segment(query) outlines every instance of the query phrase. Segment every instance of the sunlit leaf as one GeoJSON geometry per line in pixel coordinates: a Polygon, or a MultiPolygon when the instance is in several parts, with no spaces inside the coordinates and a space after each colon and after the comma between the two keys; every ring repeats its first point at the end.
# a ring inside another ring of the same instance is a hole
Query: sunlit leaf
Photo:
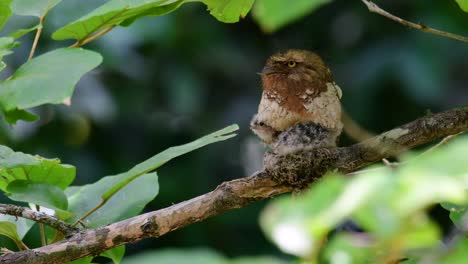
{"type": "Polygon", "coordinates": [[[54,209],[61,209],[66,210],[68,206],[68,201],[64,191],[56,186],[50,184],[40,183],[35,183],[30,181],[24,180],[16,180],[8,184],[7,189],[8,197],[13,200],[21,202],[26,202],[35,204],[49,208],[54,209]]]}
{"type": "Polygon", "coordinates": [[[3,235],[8,237],[13,240],[20,249],[24,249],[22,245],[22,242],[20,237],[16,229],[16,225],[10,222],[2,221],[0,221],[0,235],[3,235]]]}
{"type": "Polygon", "coordinates": [[[468,244],[468,238],[464,237],[460,237],[458,240],[454,241],[455,245],[449,245],[451,246],[451,250],[447,251],[446,255],[441,259],[436,263],[443,264],[464,264],[468,258],[468,250],[467,252],[468,244]]]}
{"type": "Polygon", "coordinates": [[[455,0],[463,11],[468,12],[468,0],[455,0]]]}
{"type": "Polygon", "coordinates": [[[371,238],[365,234],[353,233],[341,233],[333,237],[327,244],[325,248],[323,253],[326,263],[373,263],[372,259],[375,251],[375,246],[374,246],[371,238]]]}
{"type": "Polygon", "coordinates": [[[293,1],[275,0],[257,0],[254,5],[253,12],[254,19],[258,22],[264,31],[268,32],[272,32],[277,30],[283,26],[296,20],[297,20],[321,6],[327,3],[331,2],[331,0],[297,0],[293,1]]]}
{"type": "Polygon", "coordinates": [[[112,260],[114,264],[119,264],[123,258],[125,253],[125,245],[121,245],[123,246],[119,246],[106,251],[99,256],[101,256],[106,257],[112,260]]]}
{"type": "Polygon", "coordinates": [[[43,183],[56,186],[61,189],[64,189],[71,184],[75,177],[76,170],[73,166],[60,163],[60,160],[56,159],[46,159],[38,156],[34,156],[20,152],[15,152],[9,148],[0,145],[0,190],[6,191],[8,184],[16,180],[26,180],[32,183],[43,183]]]}
{"type": "Polygon", "coordinates": [[[19,43],[14,41],[16,40],[15,39],[11,37],[0,37],[0,61],[4,56],[14,53],[10,50],[19,46],[19,43]]]}
{"type": "Polygon", "coordinates": [[[9,79],[0,84],[0,107],[3,111],[5,115],[16,109],[24,109],[50,103],[53,104],[60,104],[66,99],[71,97],[75,86],[79,79],[86,73],[101,63],[102,57],[97,53],[81,49],[75,49],[66,48],[62,49],[58,49],[35,58],[22,65],[9,79]]]}
{"type": "Polygon", "coordinates": [[[50,10],[55,6],[63,0],[14,0],[11,4],[11,8],[13,12],[14,13],[19,15],[28,16],[33,16],[40,17],[47,13],[50,10]]]}
{"type": "Polygon", "coordinates": [[[211,15],[212,15],[221,22],[230,23],[238,22],[240,18],[244,18],[248,13],[252,7],[254,0],[241,0],[243,1],[235,0],[200,0],[206,4],[211,15]]]}
{"type": "Polygon", "coordinates": [[[6,65],[2,60],[4,56],[12,54],[13,52],[11,49],[15,48],[19,46],[19,42],[16,42],[14,38],[10,37],[0,37],[0,71],[2,71],[6,66],[6,65]]]}
{"type": "MultiPolygon", "coordinates": [[[[81,40],[94,33],[110,26],[116,26],[128,20],[134,21],[135,18],[146,16],[160,16],[173,11],[179,7],[185,0],[111,0],[79,19],[59,29],[53,33],[52,38],[57,40],[70,39],[74,39],[81,40]]],[[[129,22],[126,23],[128,26],[129,22]]]]}
{"type": "Polygon", "coordinates": [[[8,36],[13,38],[16,39],[20,38],[28,33],[29,33],[36,30],[43,27],[42,26],[41,24],[40,24],[38,24],[36,25],[26,29],[19,29],[14,31],[9,34],[8,35],[8,36]]]}
{"type": "Polygon", "coordinates": [[[11,15],[12,12],[10,8],[10,4],[12,0],[4,0],[0,1],[0,32],[4,25],[11,15]]]}
{"type": "Polygon", "coordinates": [[[24,237],[31,228],[35,223],[34,221],[19,217],[8,215],[4,215],[0,214],[0,221],[6,221],[12,223],[16,226],[16,230],[18,235],[20,239],[23,239],[24,237]]]}
{"type": "Polygon", "coordinates": [[[311,218],[318,215],[329,207],[336,199],[343,190],[346,182],[344,178],[332,175],[323,178],[313,186],[311,190],[297,199],[293,199],[286,197],[276,200],[267,207],[262,214],[260,220],[260,224],[263,230],[267,235],[279,248],[288,253],[300,256],[305,256],[310,254],[320,245],[321,236],[325,234],[333,227],[333,223],[329,223],[323,222],[313,227],[314,231],[310,230],[309,222],[311,218]]]}

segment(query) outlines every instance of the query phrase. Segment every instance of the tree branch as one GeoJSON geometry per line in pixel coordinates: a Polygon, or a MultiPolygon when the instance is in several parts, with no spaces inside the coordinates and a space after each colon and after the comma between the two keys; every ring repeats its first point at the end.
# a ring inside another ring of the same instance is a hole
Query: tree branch
{"type": "Polygon", "coordinates": [[[320,177],[328,170],[337,169],[345,173],[350,172],[386,157],[396,155],[410,148],[430,142],[436,139],[468,130],[468,105],[440,113],[423,117],[407,124],[355,145],[332,149],[316,149],[306,152],[283,156],[278,156],[274,154],[267,154],[265,160],[265,169],[249,177],[222,183],[214,191],[169,207],[141,215],[102,227],[80,232],[65,240],[40,248],[7,254],[0,257],[0,263],[62,263],[87,256],[94,256],[116,246],[150,237],[158,237],[185,226],[219,214],[225,211],[243,207],[252,202],[264,199],[283,193],[291,191],[297,186],[308,184],[320,177]]]}
{"type": "Polygon", "coordinates": [[[0,204],[0,214],[10,215],[24,218],[32,220],[36,222],[45,224],[61,232],[66,236],[71,235],[79,231],[79,229],[70,225],[55,217],[44,213],[32,210],[28,208],[7,204],[0,204]]]}
{"type": "Polygon", "coordinates": [[[390,13],[382,9],[376,4],[369,0],[360,0],[365,4],[369,10],[371,12],[379,14],[403,25],[420,30],[424,32],[433,34],[465,42],[468,42],[468,38],[466,37],[451,33],[428,27],[422,23],[415,23],[405,20],[390,13]]]}

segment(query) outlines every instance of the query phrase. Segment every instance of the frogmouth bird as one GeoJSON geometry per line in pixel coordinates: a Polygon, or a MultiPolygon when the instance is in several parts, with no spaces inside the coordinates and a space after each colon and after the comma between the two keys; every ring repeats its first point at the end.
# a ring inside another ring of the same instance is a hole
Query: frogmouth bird
{"type": "Polygon", "coordinates": [[[343,127],[341,120],[341,106],[340,99],[342,95],[341,89],[335,84],[330,70],[318,55],[306,50],[289,50],[272,55],[268,60],[261,73],[263,91],[257,114],[253,118],[250,125],[253,132],[276,153],[285,154],[305,149],[321,147],[330,148],[336,146],[337,139],[341,132],[343,127]]]}

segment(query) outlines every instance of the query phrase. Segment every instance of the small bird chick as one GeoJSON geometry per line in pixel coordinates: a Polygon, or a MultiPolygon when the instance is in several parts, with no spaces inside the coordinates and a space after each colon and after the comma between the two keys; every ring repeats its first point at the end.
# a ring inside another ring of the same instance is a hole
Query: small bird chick
{"type": "Polygon", "coordinates": [[[289,50],[272,55],[268,60],[261,73],[263,91],[257,114],[253,118],[250,125],[253,132],[276,153],[285,154],[301,150],[322,147],[330,148],[336,146],[337,138],[341,133],[343,125],[341,121],[341,106],[340,99],[342,95],[341,89],[336,84],[329,69],[317,54],[305,50],[289,50]]]}

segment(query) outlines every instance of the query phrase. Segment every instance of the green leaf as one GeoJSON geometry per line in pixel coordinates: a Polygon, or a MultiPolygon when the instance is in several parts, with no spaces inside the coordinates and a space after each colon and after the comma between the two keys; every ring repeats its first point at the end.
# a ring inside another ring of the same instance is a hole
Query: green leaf
{"type": "Polygon", "coordinates": [[[289,197],[284,197],[276,200],[268,205],[262,213],[260,219],[260,224],[262,229],[273,242],[284,252],[299,256],[305,256],[309,255],[320,246],[318,242],[334,225],[326,222],[319,223],[311,230],[309,225],[310,219],[317,216],[331,205],[345,188],[346,180],[342,177],[334,175],[326,175],[318,182],[306,193],[296,199],[289,197]]]}
{"type": "Polygon", "coordinates": [[[284,260],[269,256],[256,256],[254,257],[238,257],[234,259],[222,263],[229,264],[285,264],[288,262],[284,262],[284,260]]]}
{"type": "Polygon", "coordinates": [[[15,152],[7,147],[0,145],[0,190],[6,191],[8,184],[16,180],[27,180],[33,183],[43,183],[56,186],[61,189],[64,189],[71,184],[75,177],[76,169],[72,165],[60,164],[60,160],[56,159],[46,159],[38,156],[34,156],[20,152],[15,152]]]}
{"type": "Polygon", "coordinates": [[[67,264],[85,264],[92,263],[92,261],[94,257],[86,257],[84,258],[76,259],[76,260],[65,263],[67,264]]]}
{"type": "Polygon", "coordinates": [[[35,121],[39,119],[39,116],[25,110],[14,109],[10,111],[8,111],[3,113],[7,122],[11,124],[16,124],[17,121],[22,120],[27,122],[31,122],[35,121]]]}
{"type": "Polygon", "coordinates": [[[16,232],[17,232],[20,239],[22,240],[27,233],[32,227],[35,223],[34,221],[19,217],[8,215],[4,215],[0,214],[0,221],[6,221],[11,223],[15,225],[16,227],[16,232]]]}
{"type": "Polygon", "coordinates": [[[239,21],[239,18],[244,18],[248,13],[252,7],[254,0],[200,0],[206,4],[211,15],[212,15],[218,20],[222,22],[229,23],[234,23],[239,21]]]}
{"type": "Polygon", "coordinates": [[[7,191],[9,193],[8,197],[11,199],[16,201],[32,203],[52,209],[61,209],[66,210],[68,206],[68,201],[66,196],[63,190],[53,185],[41,183],[34,183],[29,181],[23,180],[17,180],[8,184],[7,191]]]}
{"type": "Polygon", "coordinates": [[[11,4],[11,8],[13,12],[14,13],[18,15],[29,16],[33,16],[40,17],[47,13],[50,10],[55,6],[63,0],[14,0],[11,4]]]}
{"type": "Polygon", "coordinates": [[[102,195],[102,199],[105,200],[109,198],[132,181],[142,175],[158,168],[172,159],[210,144],[229,139],[236,135],[232,133],[239,129],[238,125],[232,125],[212,133],[189,143],[175,147],[171,147],[162,152],[157,154],[149,159],[135,166],[127,172],[123,174],[123,180],[117,184],[113,185],[102,195]]]}
{"type": "Polygon", "coordinates": [[[11,13],[10,4],[12,0],[3,0],[1,1],[0,2],[0,31],[11,15],[11,13]]]}
{"type": "Polygon", "coordinates": [[[40,24],[38,24],[36,25],[26,29],[19,29],[14,31],[9,34],[8,35],[8,36],[13,38],[16,39],[20,38],[26,34],[36,30],[43,27],[42,26],[41,24],[40,24]]]}
{"type": "Polygon", "coordinates": [[[265,32],[271,32],[275,31],[289,23],[290,23],[302,17],[325,4],[331,2],[331,0],[301,0],[289,1],[287,2],[283,0],[257,0],[253,9],[253,17],[260,25],[265,32]]]}
{"type": "Polygon", "coordinates": [[[171,12],[177,9],[185,0],[112,0],[107,2],[93,11],[77,20],[59,29],[53,33],[52,38],[56,40],[73,39],[81,40],[96,32],[112,26],[116,26],[126,21],[133,20],[140,17],[147,16],[160,16],[171,12]]]}
{"type": "Polygon", "coordinates": [[[440,260],[436,263],[443,264],[465,264],[467,259],[468,259],[468,250],[467,252],[468,244],[468,238],[464,237],[463,237],[456,241],[455,242],[456,244],[451,247],[451,250],[447,251],[447,254],[440,260]]]}
{"type": "Polygon", "coordinates": [[[114,264],[119,264],[123,258],[125,253],[125,245],[121,245],[121,246],[116,247],[106,251],[99,256],[101,256],[106,257],[112,260],[114,264]]]}
{"type": "Polygon", "coordinates": [[[4,56],[14,53],[10,50],[13,48],[15,48],[19,46],[19,43],[14,41],[16,40],[15,39],[11,37],[0,37],[0,61],[4,56]]]}
{"type": "Polygon", "coordinates": [[[430,248],[436,246],[440,241],[441,233],[437,225],[433,222],[424,214],[417,214],[408,219],[404,223],[404,230],[401,235],[403,245],[406,250],[422,249],[426,248],[430,248]]]}
{"type": "Polygon", "coordinates": [[[8,55],[14,53],[10,50],[19,46],[19,42],[15,42],[14,38],[10,37],[0,37],[0,71],[2,71],[6,66],[6,65],[2,60],[4,56],[8,55]]]}
{"type": "Polygon", "coordinates": [[[0,235],[3,235],[8,237],[14,241],[20,250],[25,248],[22,246],[22,242],[16,229],[16,225],[10,222],[2,221],[0,221],[0,235]]]}
{"type": "Polygon", "coordinates": [[[372,243],[365,238],[362,234],[350,233],[341,233],[332,237],[331,241],[327,243],[326,247],[323,252],[324,257],[327,263],[374,263],[373,258],[375,247],[372,243]]]}
{"type": "Polygon", "coordinates": [[[165,249],[161,250],[146,252],[128,257],[126,257],[124,263],[127,264],[218,264],[229,263],[225,257],[218,253],[212,250],[206,249],[165,249]]]}
{"type": "Polygon", "coordinates": [[[62,103],[71,97],[75,86],[82,75],[91,70],[101,63],[102,57],[97,53],[81,49],[63,48],[65,49],[58,49],[35,58],[22,65],[9,79],[0,84],[0,106],[4,112],[9,112],[16,109],[24,109],[50,103],[55,104],[62,103]]]}
{"type": "Polygon", "coordinates": [[[463,11],[468,12],[468,0],[455,0],[463,11]]]}
{"type": "MultiPolygon", "coordinates": [[[[90,228],[101,226],[114,222],[129,218],[136,215],[142,211],[146,204],[154,199],[158,193],[159,187],[156,173],[152,173],[143,175],[128,185],[114,196],[102,207],[90,216],[84,221],[86,226],[90,228]]],[[[76,216],[67,221],[73,223],[94,207],[101,202],[101,194],[105,192],[108,188],[120,182],[127,175],[123,174],[104,177],[95,183],[77,187],[68,187],[65,192],[68,197],[69,204],[68,211],[73,212],[76,216]]]]}

